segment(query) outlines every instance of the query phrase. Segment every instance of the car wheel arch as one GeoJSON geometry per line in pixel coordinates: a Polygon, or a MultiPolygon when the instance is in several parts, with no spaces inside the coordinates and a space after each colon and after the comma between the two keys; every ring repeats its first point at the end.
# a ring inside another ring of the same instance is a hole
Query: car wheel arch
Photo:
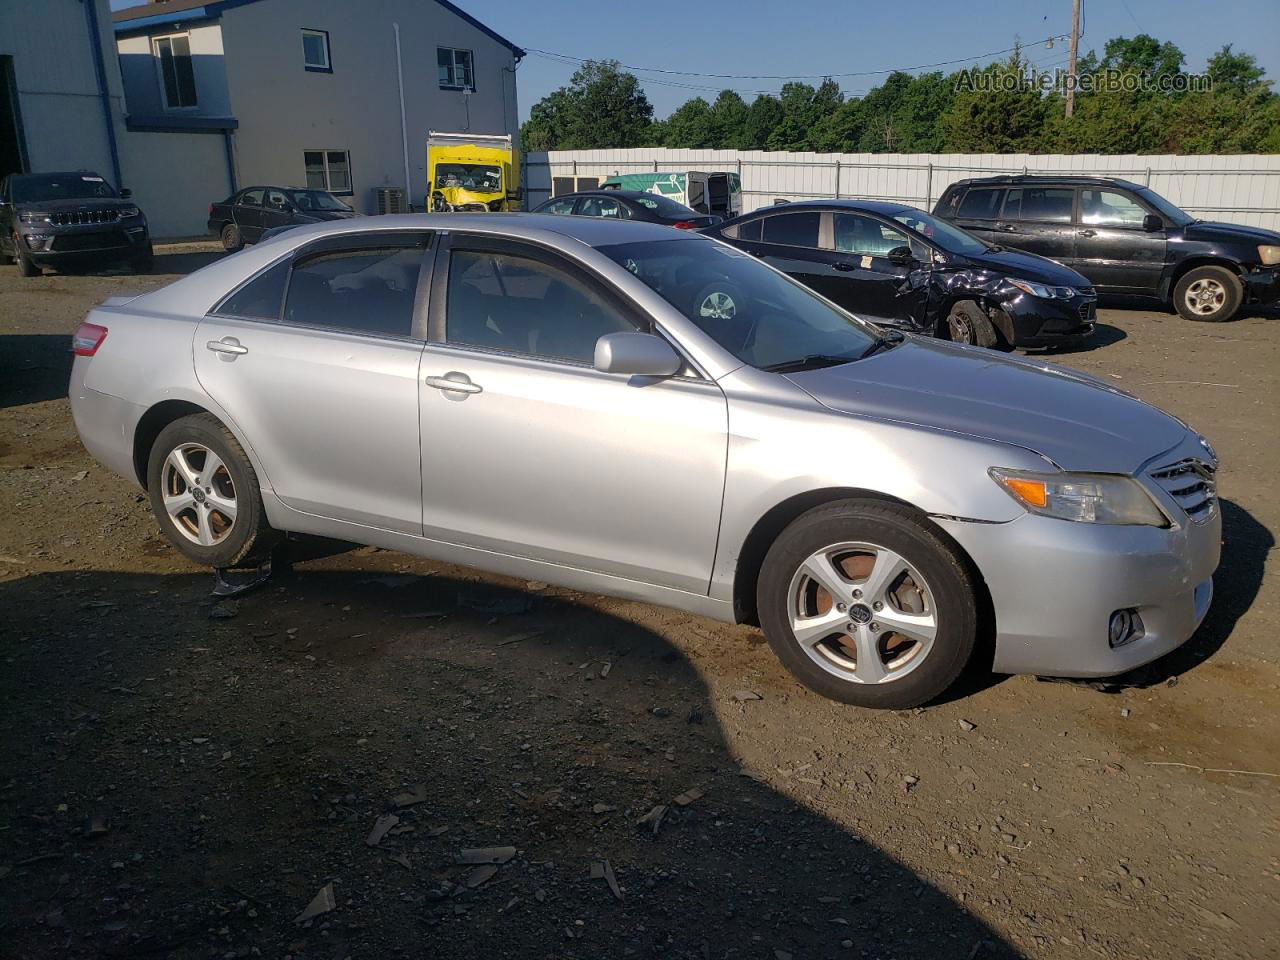
{"type": "Polygon", "coordinates": [[[1172,303],[1174,290],[1181,278],[1194,269],[1210,266],[1222,267],[1231,271],[1238,277],[1242,277],[1244,272],[1242,266],[1239,262],[1220,255],[1204,255],[1189,258],[1176,264],[1161,283],[1160,298],[1166,303],[1172,303]]]}
{"type": "Polygon", "coordinates": [[[167,426],[175,421],[191,415],[208,414],[214,417],[233,435],[248,457],[262,490],[269,492],[271,488],[258,456],[244,434],[231,419],[211,404],[202,404],[191,399],[169,398],[152,404],[139,419],[134,431],[133,444],[133,466],[137,482],[143,489],[147,490],[147,469],[151,451],[160,434],[167,426]]]}

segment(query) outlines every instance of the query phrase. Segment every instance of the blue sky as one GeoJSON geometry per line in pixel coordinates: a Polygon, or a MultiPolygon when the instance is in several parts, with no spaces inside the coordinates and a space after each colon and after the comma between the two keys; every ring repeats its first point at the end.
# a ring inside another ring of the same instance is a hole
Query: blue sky
{"type": "MultiPolygon", "coordinates": [[[[629,65],[713,74],[830,74],[878,71],[978,56],[1004,49],[1021,39],[1031,60],[1048,68],[1066,63],[1065,41],[1046,49],[1043,38],[1069,33],[1071,0],[977,0],[971,3],[886,3],[881,0],[769,0],[649,0],[625,4],[554,0],[455,0],[463,8],[521,46],[579,58],[615,59],[629,65]]],[[[1086,0],[1081,51],[1101,50],[1107,38],[1144,32],[1175,43],[1186,53],[1188,70],[1202,70],[1207,57],[1226,43],[1256,56],[1280,88],[1280,9],[1274,0],[1086,0]]],[[[739,88],[749,100],[756,90],[776,91],[783,80],[727,80],[637,72],[660,118],[694,95],[712,99],[723,86],[739,88]],[[673,84],[712,88],[690,90],[673,84]]],[[[518,87],[522,120],[536,101],[569,80],[575,65],[531,53],[520,65],[518,87]]],[[[846,94],[860,95],[883,78],[875,75],[840,79],[846,94]]],[[[114,9],[133,5],[137,0],[110,0],[114,9]]]]}

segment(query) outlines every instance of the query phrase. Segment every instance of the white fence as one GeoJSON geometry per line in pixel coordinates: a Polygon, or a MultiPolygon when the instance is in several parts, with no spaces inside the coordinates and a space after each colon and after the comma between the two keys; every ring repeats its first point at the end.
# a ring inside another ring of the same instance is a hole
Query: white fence
{"type": "Polygon", "coordinates": [[[947,185],[959,179],[1001,172],[1113,176],[1145,184],[1199,219],[1231,221],[1280,230],[1280,155],[1119,155],[943,154],[828,154],[750,151],[643,148],[636,149],[532,152],[525,157],[529,208],[550,196],[552,177],[602,177],[621,173],[729,170],[741,173],[744,211],[768,205],[779,199],[853,198],[895,200],[930,209],[947,185]]]}

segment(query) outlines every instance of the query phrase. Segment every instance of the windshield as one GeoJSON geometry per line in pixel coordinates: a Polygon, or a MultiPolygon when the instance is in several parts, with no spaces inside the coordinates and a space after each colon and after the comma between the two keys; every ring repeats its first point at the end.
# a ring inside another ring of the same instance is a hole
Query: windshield
{"type": "Polygon", "coordinates": [[[442,163],[437,165],[435,187],[440,188],[454,188],[459,187],[476,192],[498,192],[501,188],[501,169],[497,166],[474,164],[446,164],[442,163]]]}
{"type": "Polygon", "coordinates": [[[642,205],[663,217],[672,218],[695,217],[700,216],[697,212],[679,203],[664,196],[646,193],[638,196],[634,196],[630,198],[635,202],[642,205]]]}
{"type": "Polygon", "coordinates": [[[117,194],[113,187],[97,174],[87,173],[76,173],[15,176],[11,181],[12,199],[16,203],[57,200],[116,198],[117,194]]]}
{"type": "Polygon", "coordinates": [[[1164,220],[1177,226],[1185,226],[1196,221],[1195,219],[1158,194],[1146,188],[1139,188],[1134,192],[1148,204],[1155,209],[1164,220]]]}
{"type": "Polygon", "coordinates": [[[350,212],[351,208],[336,197],[327,192],[315,190],[308,190],[304,191],[292,191],[293,205],[300,211],[327,211],[350,212]]]}
{"type": "Polygon", "coordinates": [[[856,360],[876,341],[877,330],[823,300],[803,286],[733,247],[702,237],[601,246],[598,250],[629,270],[738,359],[759,369],[792,363],[811,356],[856,360]]]}
{"type": "Polygon", "coordinates": [[[979,255],[988,251],[991,246],[971,234],[945,221],[919,210],[908,210],[894,215],[894,219],[928,239],[947,252],[965,255],[979,255]]]}

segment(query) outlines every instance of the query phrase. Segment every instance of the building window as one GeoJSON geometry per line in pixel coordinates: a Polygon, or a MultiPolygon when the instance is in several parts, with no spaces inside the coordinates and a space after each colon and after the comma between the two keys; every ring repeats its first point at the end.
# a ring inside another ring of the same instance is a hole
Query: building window
{"type": "Polygon", "coordinates": [[[153,43],[154,54],[157,60],[165,102],[168,109],[181,109],[197,107],[197,96],[189,36],[185,34],[154,38],[153,43]]]}
{"type": "Polygon", "coordinates": [[[304,66],[306,70],[316,72],[332,72],[329,45],[329,35],[327,31],[311,29],[303,29],[301,33],[304,58],[304,66]]]}
{"type": "Polygon", "coordinates": [[[474,91],[473,54],[468,50],[440,47],[438,53],[439,85],[441,89],[474,91]]]}
{"type": "Polygon", "coordinates": [[[352,195],[349,151],[318,150],[304,152],[306,182],[307,188],[323,190],[336,194],[352,195]]]}

